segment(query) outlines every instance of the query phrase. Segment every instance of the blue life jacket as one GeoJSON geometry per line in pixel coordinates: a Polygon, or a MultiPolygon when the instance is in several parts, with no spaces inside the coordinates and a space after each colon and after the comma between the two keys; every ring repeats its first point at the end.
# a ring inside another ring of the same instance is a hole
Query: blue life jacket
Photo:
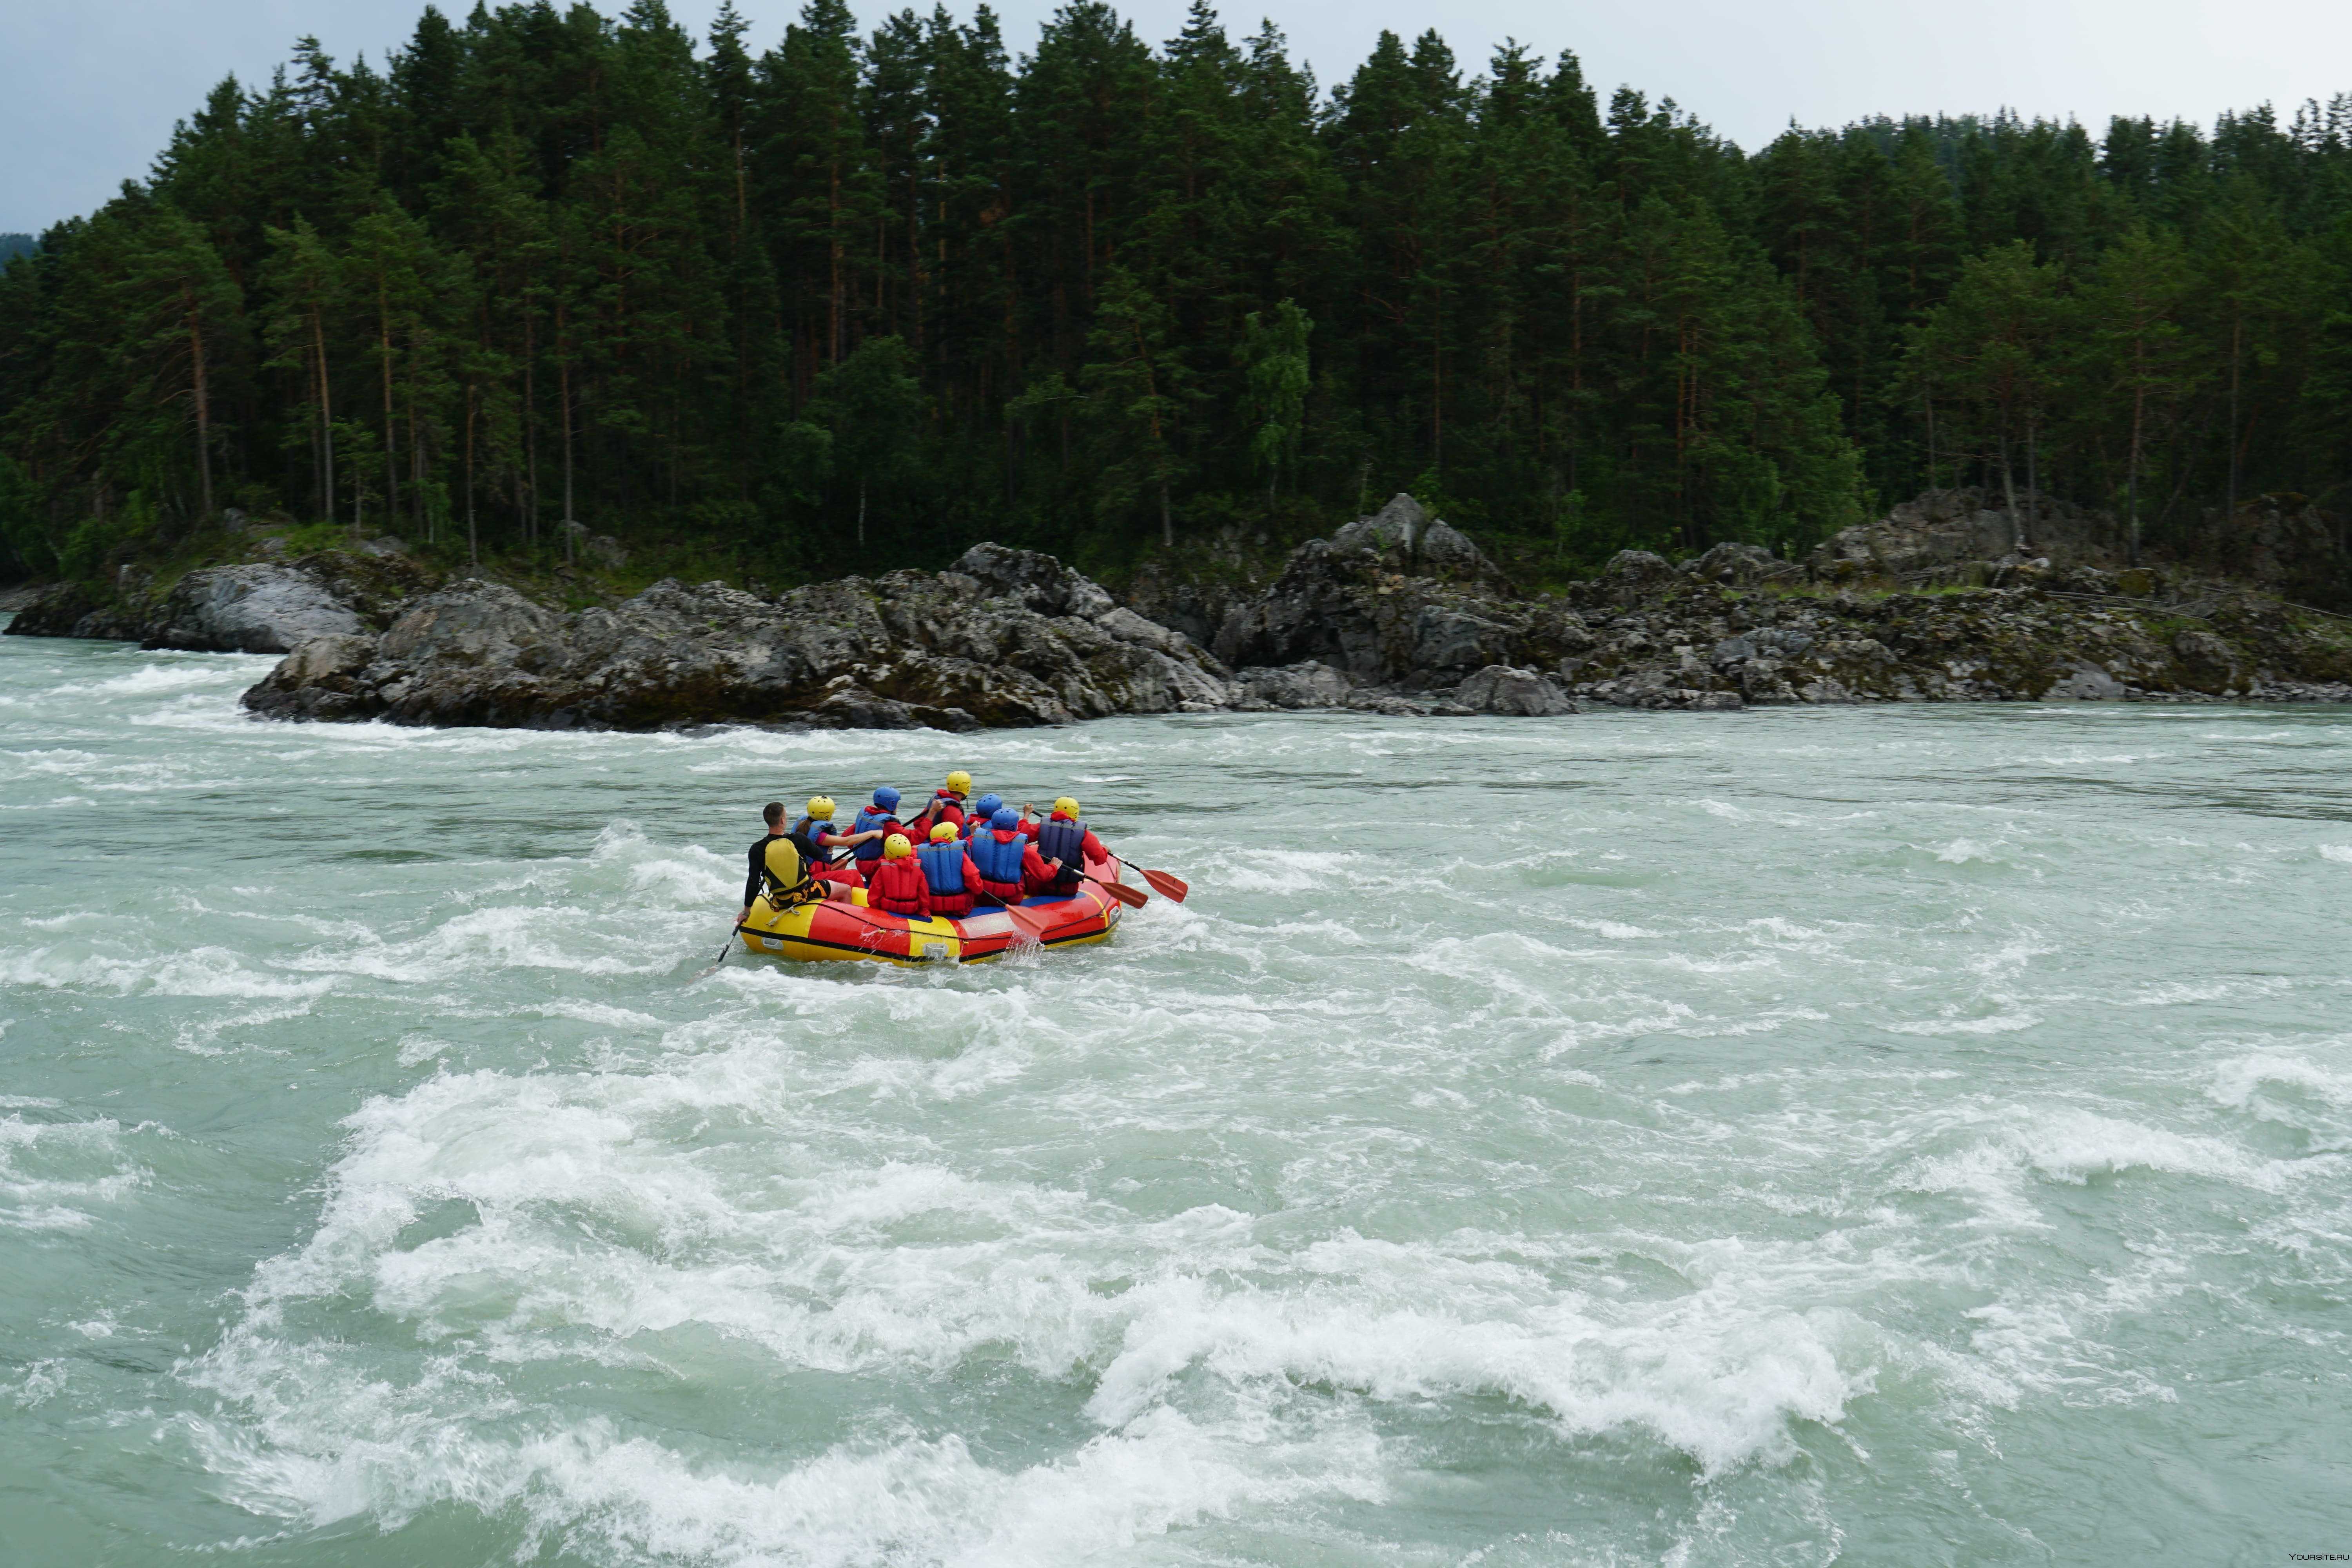
{"type": "Polygon", "coordinates": [[[1067,822],[1049,819],[1041,827],[1037,841],[1038,853],[1049,865],[1057,860],[1066,861],[1069,869],[1056,874],[1056,886],[1067,884],[1082,874],[1085,862],[1084,841],[1087,832],[1084,821],[1067,822]]]}
{"type": "Polygon", "coordinates": [[[983,880],[1000,884],[1018,884],[1022,882],[1024,854],[1028,842],[1025,836],[1017,833],[1008,841],[1000,841],[992,828],[977,833],[965,847],[983,880]]]}
{"type": "Polygon", "coordinates": [[[834,858],[834,851],[817,842],[821,837],[836,833],[835,826],[830,821],[821,822],[804,816],[791,829],[788,837],[793,842],[806,862],[816,865],[830,864],[834,858]]]}
{"type": "Polygon", "coordinates": [[[856,845],[855,851],[856,858],[862,863],[881,858],[888,831],[900,826],[890,813],[877,810],[870,805],[859,810],[851,834],[862,833],[879,827],[885,829],[885,837],[856,845]]]}
{"type": "Polygon", "coordinates": [[[917,849],[918,857],[932,893],[955,896],[965,891],[962,868],[966,847],[961,842],[950,840],[943,843],[927,843],[917,849]]]}

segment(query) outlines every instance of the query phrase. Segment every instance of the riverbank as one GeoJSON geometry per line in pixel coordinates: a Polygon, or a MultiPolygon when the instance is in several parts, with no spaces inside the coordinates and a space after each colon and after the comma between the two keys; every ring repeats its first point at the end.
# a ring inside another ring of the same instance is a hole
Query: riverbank
{"type": "Polygon", "coordinates": [[[1403,716],[1565,716],[1599,706],[1720,711],[1781,704],[2042,700],[2352,700],[2352,621],[2249,587],[2158,569],[2114,570],[2014,552],[1979,562],[1961,558],[1952,517],[1918,511],[1841,537],[1801,565],[1750,545],[1721,545],[1683,564],[1632,551],[1558,595],[1522,595],[1470,540],[1400,495],[1379,513],[1294,550],[1271,582],[1202,584],[1148,574],[1130,584],[1127,602],[1048,555],[977,545],[946,571],[847,578],[772,595],[667,580],[614,603],[561,611],[503,583],[436,575],[390,547],[190,570],[167,586],[128,579],[110,595],[71,584],[36,596],[7,629],[10,635],[116,637],[159,648],[286,654],[244,702],[272,718],[496,727],[651,729],[719,722],[967,731],[1147,713],[1341,710],[1403,716]],[[1872,572],[1873,563],[1922,560],[1923,539],[1945,550],[1910,587],[1872,572]]]}

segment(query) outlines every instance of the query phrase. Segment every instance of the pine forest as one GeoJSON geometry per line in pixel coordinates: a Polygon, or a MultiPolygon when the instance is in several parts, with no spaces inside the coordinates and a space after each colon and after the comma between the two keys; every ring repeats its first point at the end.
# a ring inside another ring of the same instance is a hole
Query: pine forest
{"type": "Polygon", "coordinates": [[[2150,548],[2193,552],[2255,497],[2288,494],[2340,507],[2352,468],[2352,100],[2224,114],[2213,124],[1915,118],[1799,131],[1746,153],[1671,102],[1589,82],[1574,55],[1457,59],[1436,32],[1381,41],[1342,81],[1318,85],[1270,25],[1236,37],[1202,0],[1179,37],[1155,44],[1097,0],[1065,5],[1022,50],[990,13],[898,12],[863,33],[840,0],[811,0],[779,39],[756,39],[730,8],[698,39],[650,0],[614,16],[535,0],[451,17],[425,8],[409,44],[378,64],[340,64],[308,39],[268,83],[223,82],[114,200],[12,249],[0,287],[0,576],[100,576],[241,514],[403,541],[433,558],[552,568],[584,533],[611,536],[644,561],[787,582],[942,562],[985,537],[1104,569],[1239,538],[1294,540],[1409,489],[1533,578],[1580,572],[1626,546],[1682,554],[1730,540],[1791,551],[1935,485],[2021,489],[2108,511],[2150,548]]]}

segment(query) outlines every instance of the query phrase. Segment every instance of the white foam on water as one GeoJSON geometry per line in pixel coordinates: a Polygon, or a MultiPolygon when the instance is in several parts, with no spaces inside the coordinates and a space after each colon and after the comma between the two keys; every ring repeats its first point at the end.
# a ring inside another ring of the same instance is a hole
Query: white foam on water
{"type": "Polygon", "coordinates": [[[2331,844],[2319,847],[2319,854],[2326,859],[2341,863],[2352,863],[2352,845],[2340,845],[2331,844]]]}
{"type": "Polygon", "coordinates": [[[331,977],[310,980],[279,977],[248,969],[242,955],[212,944],[183,952],[128,956],[58,944],[36,949],[0,949],[0,984],[58,989],[94,989],[123,995],[144,994],[184,997],[312,998],[327,993],[336,984],[331,977]]]}
{"type": "Polygon", "coordinates": [[[1899,1022],[1885,1026],[1890,1032],[1919,1036],[1988,1035],[2019,1032],[2038,1026],[2042,1021],[2041,1016],[2028,1012],[1999,1013],[1972,1018],[1951,1016],[1938,1019],[1899,1022]]]}
{"type": "Polygon", "coordinates": [[[0,1118],[0,1227],[24,1231],[76,1231],[90,1226],[95,1209],[118,1203],[149,1182],[148,1173],[131,1160],[122,1146],[123,1129],[111,1119],[74,1121],[26,1121],[20,1114],[0,1118]]]}

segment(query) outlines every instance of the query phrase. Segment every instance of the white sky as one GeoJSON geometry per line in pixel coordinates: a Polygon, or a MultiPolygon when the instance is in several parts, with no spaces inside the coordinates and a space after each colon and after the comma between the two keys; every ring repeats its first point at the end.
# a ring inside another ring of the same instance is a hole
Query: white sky
{"type": "MultiPolygon", "coordinates": [[[[1832,126],[1868,113],[1988,112],[2006,105],[2025,114],[2078,118],[2096,133],[2115,113],[2210,121],[2217,111],[2273,101],[2284,119],[2299,100],[2352,89],[2352,4],[2337,0],[1991,0],[1929,5],[1918,0],[1600,0],[1580,7],[1528,0],[1492,0],[1475,7],[1421,0],[1259,0],[1223,17],[1237,38],[1268,13],[1327,86],[1352,72],[1383,26],[1409,37],[1433,25],[1474,68],[1507,36],[1546,54],[1573,47],[1603,95],[1621,82],[1676,102],[1745,146],[1759,145],[1789,122],[1832,126]]],[[[423,0],[0,0],[0,230],[32,230],[103,202],[122,178],[143,174],[172,128],[225,73],[257,83],[310,31],[341,61],[364,51],[374,61],[410,33],[423,0]]],[[[1180,28],[1186,0],[1132,0],[1119,8],[1155,43],[1180,28]]],[[[761,47],[780,37],[799,0],[737,0],[761,47]]],[[[1051,0],[1008,0],[1000,7],[1011,47],[1028,49],[1051,0]]],[[[676,16],[699,32],[718,0],[671,0],[676,16]]],[[[886,8],[868,0],[856,8],[868,24],[886,8]]],[[[472,0],[454,0],[444,7],[461,16],[472,0]]]]}

